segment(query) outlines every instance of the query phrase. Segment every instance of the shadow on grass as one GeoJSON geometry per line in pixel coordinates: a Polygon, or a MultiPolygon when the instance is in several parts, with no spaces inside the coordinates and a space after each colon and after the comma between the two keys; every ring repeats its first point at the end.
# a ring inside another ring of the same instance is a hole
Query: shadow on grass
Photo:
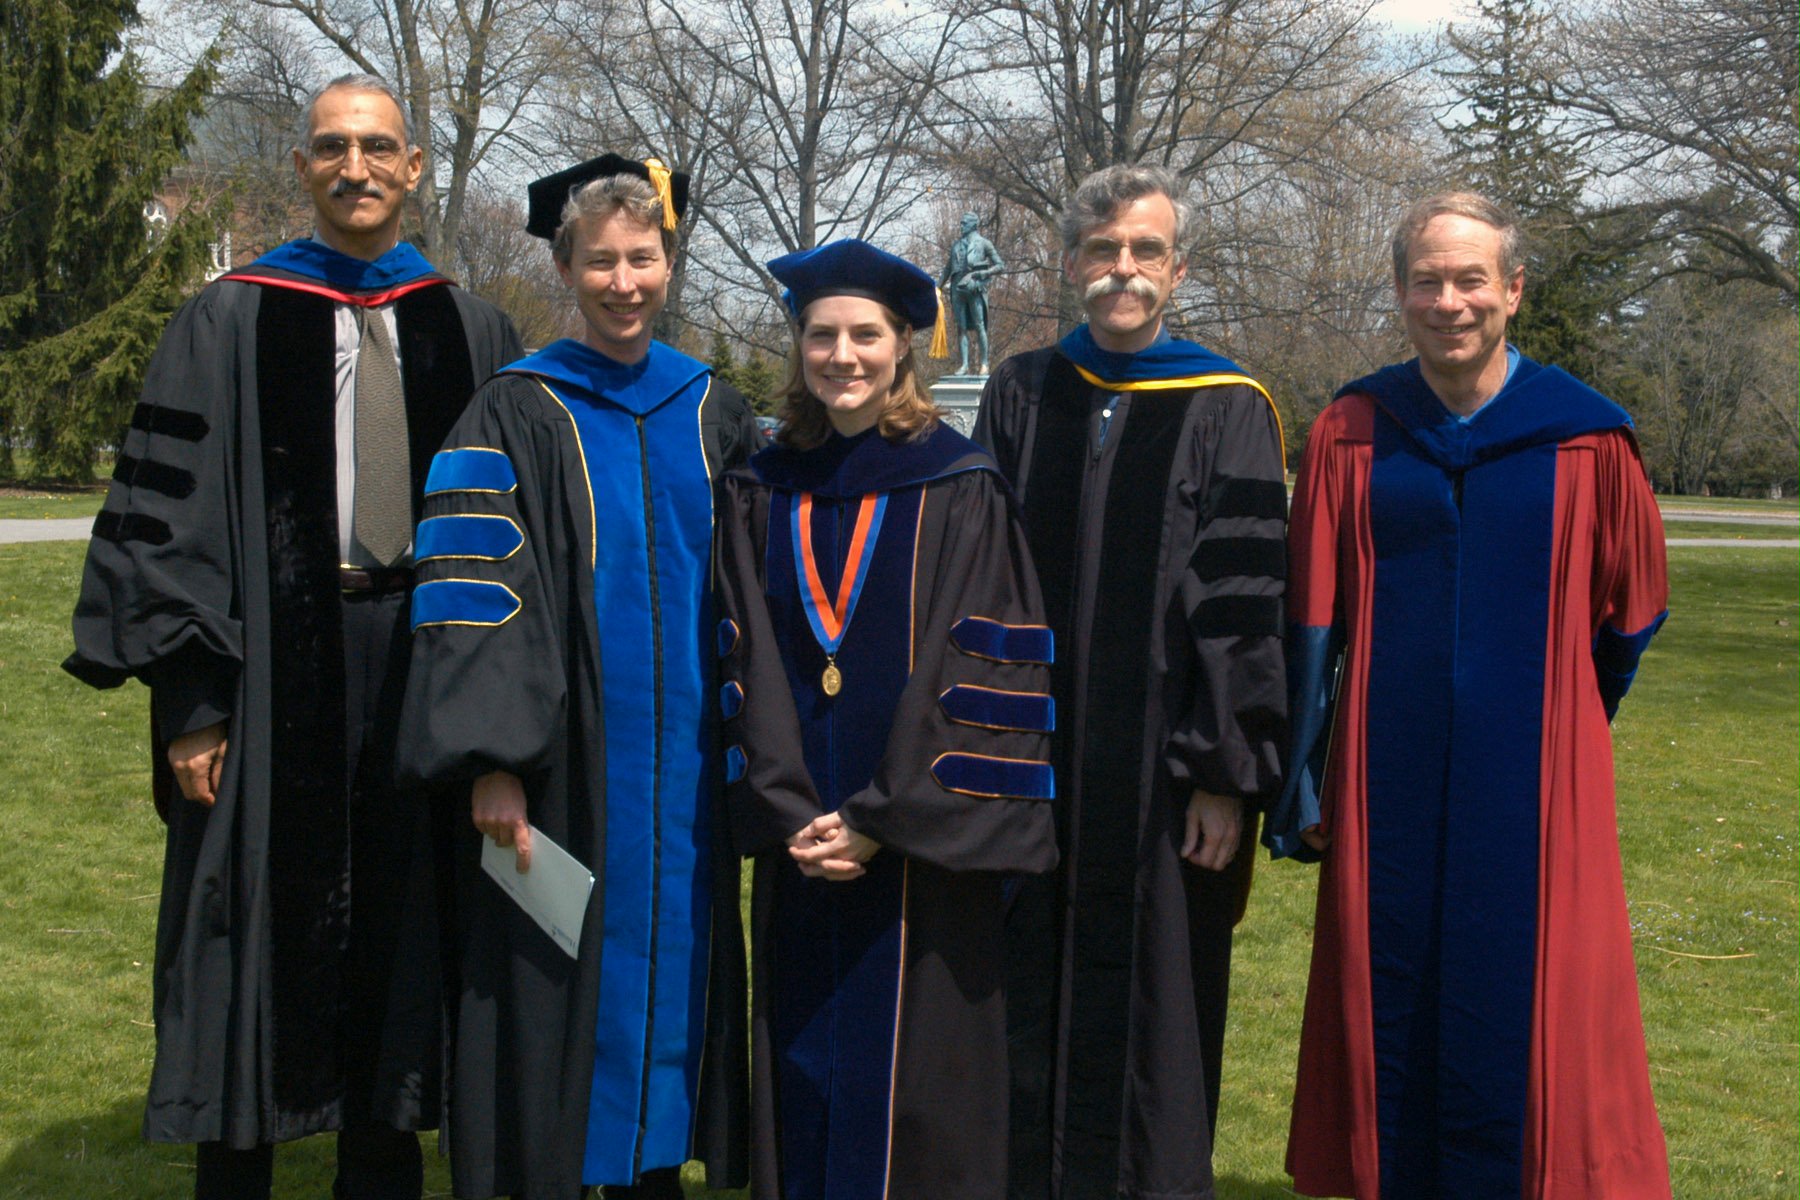
{"type": "MultiPolygon", "coordinates": [[[[134,1099],[119,1102],[110,1109],[47,1124],[17,1141],[0,1161],[0,1200],[87,1200],[98,1197],[127,1197],[131,1200],[189,1200],[194,1188],[194,1148],[190,1145],[151,1144],[141,1140],[142,1101],[134,1099]]],[[[335,1147],[332,1135],[318,1135],[276,1148],[273,1189],[274,1200],[311,1200],[330,1194],[335,1147]]],[[[447,1174],[428,1140],[426,1147],[427,1174],[425,1196],[448,1196],[447,1174]]]]}
{"type": "Polygon", "coordinates": [[[151,1145],[141,1140],[142,1101],[131,1100],[118,1102],[112,1108],[42,1125],[29,1135],[18,1139],[0,1165],[0,1197],[12,1198],[129,1196],[172,1197],[192,1195],[194,1155],[190,1146],[151,1145]]]}
{"type": "Polygon", "coordinates": [[[1217,1176],[1215,1180],[1215,1195],[1218,1200],[1293,1200],[1300,1195],[1285,1182],[1275,1182],[1247,1179],[1239,1175],[1227,1173],[1217,1176]]]}

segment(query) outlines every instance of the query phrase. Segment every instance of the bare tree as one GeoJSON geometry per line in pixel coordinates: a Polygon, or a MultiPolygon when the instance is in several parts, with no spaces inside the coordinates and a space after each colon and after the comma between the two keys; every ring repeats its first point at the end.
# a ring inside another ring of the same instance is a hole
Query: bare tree
{"type": "MultiPolygon", "coordinates": [[[[1121,161],[1153,161],[1175,170],[1206,217],[1232,209],[1296,165],[1324,162],[1335,130],[1345,124],[1384,119],[1392,106],[1412,104],[1404,89],[1424,61],[1379,45],[1364,28],[1368,3],[1329,0],[1009,0],[996,6],[947,0],[957,18],[957,69],[932,82],[937,105],[924,129],[934,152],[972,188],[989,189],[1036,216],[1046,229],[1074,183],[1095,168],[1121,161]]],[[[1195,260],[1205,265],[1227,250],[1239,231],[1203,220],[1195,260]]]]}
{"type": "Polygon", "coordinates": [[[164,19],[197,28],[223,28],[227,72],[242,84],[284,97],[288,102],[345,68],[384,76],[406,98],[412,123],[426,151],[426,169],[416,197],[418,243],[428,257],[441,260],[455,249],[472,180],[492,158],[505,153],[534,91],[565,61],[566,48],[551,35],[562,0],[222,0],[177,0],[164,19]],[[291,67],[297,62],[322,68],[302,75],[291,67]]]}
{"type": "Polygon", "coordinates": [[[578,323],[570,295],[557,272],[547,243],[523,231],[527,215],[517,199],[498,197],[478,190],[471,193],[464,209],[456,255],[462,265],[459,280],[463,287],[507,312],[526,347],[538,348],[559,337],[573,335],[578,323]]]}
{"type": "MultiPolygon", "coordinates": [[[[593,150],[592,135],[618,136],[692,174],[693,241],[710,252],[687,255],[681,292],[670,308],[711,325],[751,326],[781,290],[761,267],[767,259],[841,236],[878,237],[895,226],[929,193],[929,183],[910,154],[923,100],[918,88],[878,68],[888,48],[906,47],[908,54],[943,55],[945,18],[864,0],[802,0],[777,4],[732,0],[699,7],[672,0],[628,0],[617,9],[589,9],[565,25],[568,39],[587,55],[583,86],[567,90],[554,105],[557,137],[572,153],[593,150]]],[[[785,329],[776,325],[774,340],[785,341],[785,329]]]]}
{"type": "Polygon", "coordinates": [[[1765,313],[1757,320],[1745,315],[1757,312],[1752,284],[1742,280],[1720,285],[1697,275],[1677,275],[1659,282],[1649,293],[1644,312],[1626,344],[1626,371],[1621,381],[1640,425],[1647,464],[1653,479],[1664,489],[1679,494],[1700,494],[1718,470],[1726,447],[1743,432],[1743,415],[1771,404],[1784,404],[1791,414],[1793,398],[1792,358],[1770,350],[1793,333],[1792,313],[1765,313]]]}
{"type": "Polygon", "coordinates": [[[1584,155],[1620,182],[1619,210],[1640,216],[1650,239],[1690,239],[1720,252],[1708,260],[1717,278],[1747,280],[1775,290],[1790,306],[1796,302],[1795,242],[1800,183],[1796,173],[1795,125],[1797,18],[1792,0],[1600,0],[1594,7],[1564,18],[1550,91],[1585,141],[1584,155]]]}

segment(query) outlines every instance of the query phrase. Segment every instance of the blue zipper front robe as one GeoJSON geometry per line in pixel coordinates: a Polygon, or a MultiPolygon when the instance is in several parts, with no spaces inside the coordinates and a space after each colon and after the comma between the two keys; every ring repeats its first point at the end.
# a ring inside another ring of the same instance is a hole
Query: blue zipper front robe
{"type": "Polygon", "coordinates": [[[629,1184],[646,1171],[703,1156],[719,1185],[743,1170],[733,1144],[742,1054],[702,1059],[709,1008],[721,1031],[742,1023],[742,964],[735,861],[717,854],[708,578],[713,475],[755,445],[742,397],[714,382],[704,365],[656,342],[646,360],[628,367],[567,340],[514,364],[484,387],[434,463],[417,548],[420,574],[412,612],[417,641],[403,730],[406,767],[428,778],[472,778],[501,769],[525,780],[529,820],[597,876],[577,959],[571,962],[473,864],[480,843],[459,811],[462,989],[451,1098],[452,1153],[458,1194],[572,1193],[579,1184],[629,1184]],[[705,1075],[717,1103],[701,1104],[705,1075]]]}

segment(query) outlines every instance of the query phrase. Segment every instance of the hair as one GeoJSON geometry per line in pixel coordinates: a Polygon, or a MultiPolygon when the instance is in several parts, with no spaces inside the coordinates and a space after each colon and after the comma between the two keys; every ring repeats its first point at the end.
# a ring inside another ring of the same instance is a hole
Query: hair
{"type": "Polygon", "coordinates": [[[1184,256],[1193,214],[1192,206],[1180,196],[1181,184],[1175,173],[1164,167],[1151,164],[1116,164],[1093,172],[1082,180],[1056,219],[1065,254],[1073,254],[1086,231],[1111,219],[1120,206],[1149,195],[1163,194],[1170,202],[1175,214],[1174,247],[1177,256],[1184,256]]]}
{"type": "Polygon", "coordinates": [[[1412,243],[1437,216],[1454,215],[1478,221],[1497,230],[1500,236],[1500,266],[1503,277],[1510,279],[1523,264],[1522,236],[1517,219],[1507,207],[1480,194],[1471,192],[1445,192],[1425,197],[1407,209],[1395,229],[1391,246],[1394,276],[1397,283],[1405,283],[1412,243]]]}
{"type": "MultiPolygon", "coordinates": [[[[889,441],[911,440],[920,437],[941,420],[942,412],[931,399],[928,388],[920,378],[913,343],[913,330],[897,312],[882,303],[882,314],[904,349],[896,361],[894,379],[877,425],[880,435],[889,441]]],[[[797,319],[786,379],[778,395],[781,401],[775,440],[798,451],[812,449],[827,441],[832,431],[825,406],[806,387],[800,338],[804,330],[805,312],[797,319]]]]}
{"type": "Polygon", "coordinates": [[[391,100],[401,116],[405,148],[410,149],[414,146],[414,129],[409,109],[396,89],[384,79],[373,74],[357,72],[338,76],[310,94],[300,113],[297,133],[296,150],[310,156],[312,124],[317,104],[324,95],[334,90],[341,89],[382,94],[391,100]]]}
{"type": "Polygon", "coordinates": [[[622,173],[590,180],[574,191],[564,205],[556,232],[551,242],[551,249],[556,262],[566,266],[572,259],[575,228],[579,220],[594,218],[604,219],[623,209],[640,222],[659,231],[665,256],[672,261],[679,245],[678,232],[664,227],[664,208],[655,190],[648,181],[635,175],[622,173]]]}

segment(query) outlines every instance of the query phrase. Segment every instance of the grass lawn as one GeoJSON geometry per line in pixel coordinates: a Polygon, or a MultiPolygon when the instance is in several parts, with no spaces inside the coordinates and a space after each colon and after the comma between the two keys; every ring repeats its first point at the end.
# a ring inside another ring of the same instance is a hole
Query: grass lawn
{"type": "Polygon", "coordinates": [[[1656,499],[1665,510],[1672,509],[1703,511],[1707,510],[1740,514],[1778,514],[1794,517],[1800,510],[1800,497],[1777,500],[1725,497],[1711,497],[1659,494],[1656,499]]]}
{"type": "Polygon", "coordinates": [[[1673,517],[1663,521],[1666,536],[1689,538],[1699,537],[1720,538],[1748,541],[1795,538],[1800,532],[1800,526],[1790,524],[1748,523],[1673,517]]]}
{"type": "Polygon", "coordinates": [[[66,518],[91,517],[98,513],[105,496],[105,486],[97,485],[89,489],[77,490],[46,490],[0,486],[0,519],[66,518]]]}
{"type": "MultiPolygon", "coordinates": [[[[1617,722],[1621,833],[1653,1077],[1673,1160],[1675,1195],[1735,1200],[1794,1198],[1796,1123],[1796,678],[1797,580],[1792,550],[1676,549],[1670,552],[1675,592],[1671,616],[1617,722]]],[[[149,961],[161,852],[160,827],[146,797],[145,692],[134,684],[113,693],[90,692],[59,671],[82,548],[79,543],[0,546],[0,713],[12,768],[0,775],[0,818],[14,831],[0,851],[0,1200],[115,1196],[175,1200],[192,1194],[191,1150],[142,1144],[136,1133],[151,1047],[149,961]]],[[[1281,1167],[1307,961],[1315,875],[1311,867],[1264,863],[1238,945],[1217,1161],[1221,1200],[1261,1200],[1292,1195],[1281,1167]]],[[[318,1137],[277,1154],[277,1197],[309,1200],[329,1193],[330,1141],[318,1137]]],[[[428,1156],[428,1194],[448,1195],[447,1172],[428,1156]]]]}

